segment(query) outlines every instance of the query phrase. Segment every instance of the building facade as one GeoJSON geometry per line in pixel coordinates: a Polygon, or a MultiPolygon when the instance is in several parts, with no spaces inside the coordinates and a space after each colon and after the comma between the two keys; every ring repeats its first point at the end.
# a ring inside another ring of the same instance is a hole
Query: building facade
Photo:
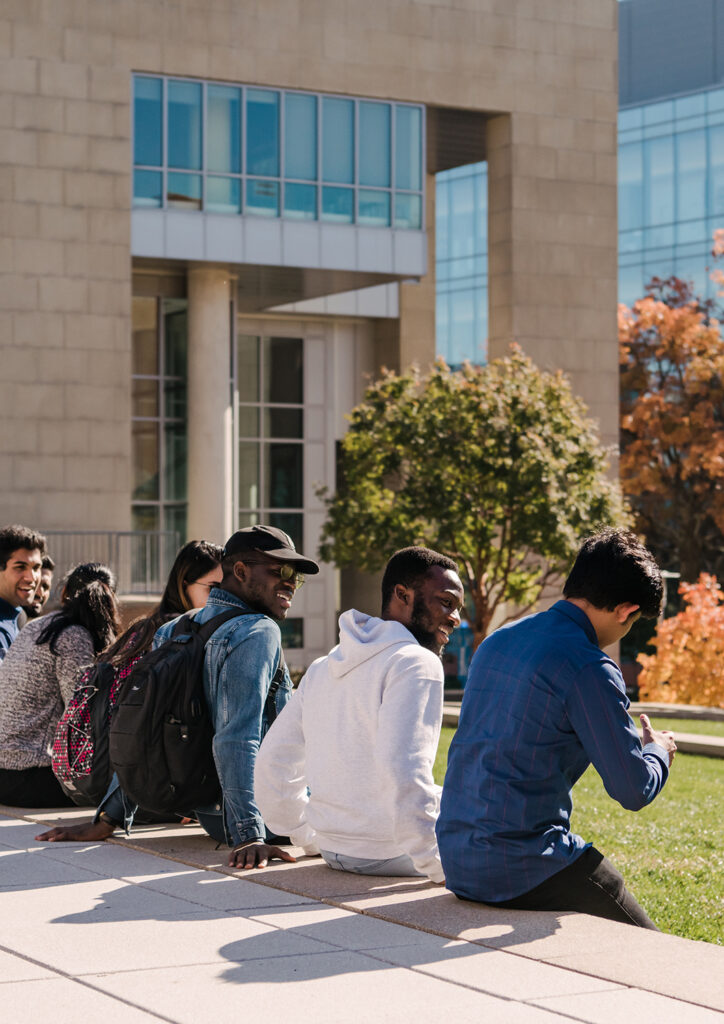
{"type": "MultiPolygon", "coordinates": [[[[140,538],[128,586],[159,576],[163,544],[201,536],[220,542],[237,526],[269,520],[289,531],[306,551],[315,551],[325,515],[318,487],[334,488],[336,444],[367,380],[384,366],[428,365],[435,356],[435,174],[486,160],[488,181],[488,352],[502,354],[515,339],[542,365],[566,369],[609,438],[616,431],[616,0],[370,0],[270,0],[240,4],[210,0],[7,0],[0,13],[1,140],[0,336],[2,340],[0,521],[27,521],[88,558],[92,537],[112,538],[117,548],[140,538]]],[[[375,610],[375,597],[354,574],[327,567],[299,593],[286,635],[290,664],[305,664],[334,643],[336,611],[353,600],[375,610]]],[[[452,279],[470,277],[447,241],[452,279]]]]}

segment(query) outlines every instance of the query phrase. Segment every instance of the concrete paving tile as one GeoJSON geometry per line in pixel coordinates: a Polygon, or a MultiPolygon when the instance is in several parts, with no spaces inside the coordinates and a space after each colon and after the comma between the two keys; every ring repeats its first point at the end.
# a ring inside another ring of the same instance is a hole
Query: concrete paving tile
{"type": "Polygon", "coordinates": [[[159,1018],[126,1000],[133,997],[127,991],[121,999],[79,984],[71,979],[56,977],[52,979],[22,982],[5,985],[0,991],[4,1024],[34,1024],[39,1020],[50,1020],[63,1024],[81,1019],[102,1020],[104,1024],[151,1024],[159,1018]]]}
{"type": "Polygon", "coordinates": [[[514,995],[517,1000],[531,1000],[548,997],[615,990],[620,987],[604,980],[537,962],[512,954],[485,948],[473,943],[450,940],[436,936],[428,936],[428,942],[423,945],[410,945],[368,950],[366,954],[428,975],[468,986],[489,994],[510,998],[514,995]]]}
{"type": "Polygon", "coordinates": [[[92,880],[98,877],[79,864],[68,864],[42,856],[42,850],[36,854],[22,849],[3,848],[0,852],[0,893],[5,889],[15,887],[32,888],[53,885],[61,885],[92,880]]]}
{"type": "MultiPolygon", "coordinates": [[[[133,881],[143,887],[181,898],[193,904],[225,911],[254,910],[260,908],[296,905],[313,905],[314,901],[302,896],[254,884],[243,878],[234,878],[214,872],[193,869],[184,872],[144,876],[134,876],[133,881]]],[[[181,865],[175,864],[177,870],[181,865]]]]}
{"type": "MultiPolygon", "coordinates": [[[[57,977],[51,972],[40,966],[14,954],[0,950],[0,984],[57,977]]],[[[0,990],[0,1006],[4,1005],[3,1000],[2,990],[0,990]]]]}
{"type": "Polygon", "coordinates": [[[286,956],[233,966],[205,965],[196,967],[193,972],[171,969],[92,978],[94,984],[109,992],[133,991],[135,1001],[182,1024],[199,1024],[199,1007],[203,1008],[204,1020],[223,1020],[243,1007],[252,1007],[255,1019],[312,1021],[316,1024],[360,1024],[361,1020],[385,1024],[413,1021],[417,1024],[439,1024],[441,1017],[490,1021],[499,1024],[560,1024],[560,1016],[522,1003],[508,1002],[397,967],[384,966],[356,952],[339,951],[311,956],[286,956]]]}
{"type": "Polygon", "coordinates": [[[252,915],[253,919],[264,924],[282,928],[286,931],[316,939],[349,950],[360,950],[412,945],[428,945],[433,949],[438,948],[439,938],[414,929],[404,927],[385,921],[321,904],[316,905],[282,908],[252,915]]]}
{"type": "Polygon", "coordinates": [[[274,863],[260,872],[254,872],[254,882],[301,894],[315,899],[334,900],[345,897],[413,892],[428,891],[439,893],[441,889],[424,880],[406,879],[398,877],[365,876],[332,870],[317,858],[310,858],[302,863],[281,865],[274,863]]]}
{"type": "Polygon", "coordinates": [[[591,1024],[627,1024],[633,1020],[645,1020],[674,1021],[678,1024],[722,1024],[722,1015],[717,1011],[653,993],[630,988],[620,988],[606,992],[599,992],[594,995],[582,994],[532,1000],[537,1005],[557,1013],[568,1015],[591,1024]]]}

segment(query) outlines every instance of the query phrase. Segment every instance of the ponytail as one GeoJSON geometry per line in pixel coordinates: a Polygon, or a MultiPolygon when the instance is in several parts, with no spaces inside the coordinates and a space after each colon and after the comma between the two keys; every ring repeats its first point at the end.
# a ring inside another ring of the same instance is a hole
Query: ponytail
{"type": "Polygon", "coordinates": [[[52,652],[57,654],[57,640],[61,633],[71,625],[83,626],[91,635],[94,651],[97,654],[113,642],[120,628],[119,610],[115,594],[115,576],[109,568],[99,563],[85,563],[75,567],[64,579],[62,607],[59,613],[48,617],[48,622],[41,631],[36,641],[38,645],[48,643],[52,652]]]}

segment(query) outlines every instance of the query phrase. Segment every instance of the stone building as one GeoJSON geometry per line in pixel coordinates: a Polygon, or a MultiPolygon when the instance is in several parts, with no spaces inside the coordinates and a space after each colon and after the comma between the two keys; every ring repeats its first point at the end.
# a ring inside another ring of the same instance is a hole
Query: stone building
{"type": "MultiPolygon", "coordinates": [[[[0,386],[0,521],[20,520],[54,533],[56,547],[87,554],[101,540],[125,564],[125,589],[154,589],[168,543],[200,535],[220,542],[237,526],[263,520],[283,525],[308,550],[315,550],[324,514],[315,487],[335,484],[335,444],[345,431],[345,416],[378,368],[430,363],[435,353],[434,173],[485,159],[488,167],[489,354],[500,354],[514,338],[541,366],[565,368],[611,442],[617,426],[616,245],[617,0],[139,0],[5,0],[0,8],[0,336],[2,347],[0,386]]],[[[334,642],[336,609],[352,600],[371,600],[359,578],[327,567],[299,593],[286,638],[291,663],[307,663],[334,642]]]]}

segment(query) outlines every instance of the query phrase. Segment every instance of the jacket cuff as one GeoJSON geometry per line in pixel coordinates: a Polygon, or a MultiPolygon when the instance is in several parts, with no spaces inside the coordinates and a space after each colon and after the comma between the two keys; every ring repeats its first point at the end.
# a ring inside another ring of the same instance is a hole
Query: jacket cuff
{"type": "Polygon", "coordinates": [[[228,827],[229,836],[228,837],[230,846],[235,847],[240,844],[254,840],[264,840],[266,833],[265,825],[262,818],[258,816],[254,816],[249,818],[229,822],[228,827]]]}

